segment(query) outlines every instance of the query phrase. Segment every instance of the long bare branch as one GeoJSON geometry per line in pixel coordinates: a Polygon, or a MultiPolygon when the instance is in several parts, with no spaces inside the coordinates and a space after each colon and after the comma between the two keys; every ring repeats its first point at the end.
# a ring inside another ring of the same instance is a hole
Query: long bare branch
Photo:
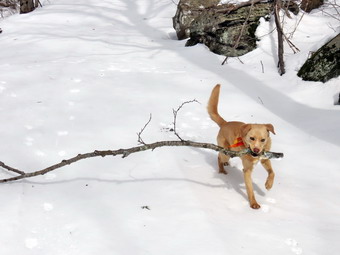
{"type": "Polygon", "coordinates": [[[130,155],[130,154],[150,150],[154,150],[160,147],[168,147],[181,146],[201,148],[208,149],[216,151],[221,152],[231,157],[240,157],[247,154],[258,157],[267,159],[274,158],[283,158],[283,153],[268,152],[264,152],[259,155],[254,155],[250,149],[246,149],[239,151],[235,151],[227,150],[222,147],[209,143],[203,143],[184,140],[179,136],[176,130],[177,115],[184,105],[190,103],[194,102],[199,103],[195,98],[194,100],[183,102],[177,109],[173,109],[174,119],[173,125],[175,134],[181,141],[161,141],[149,144],[146,144],[142,138],[142,134],[151,121],[153,119],[151,113],[148,121],[141,130],[137,133],[138,137],[138,142],[142,145],[125,149],[111,150],[96,150],[92,152],[82,154],[78,154],[78,155],[69,159],[65,159],[58,163],[50,166],[41,170],[36,171],[32,172],[26,172],[9,166],[1,161],[0,162],[0,167],[14,173],[19,175],[10,178],[0,179],[0,183],[5,183],[47,174],[47,173],[71,164],[84,159],[98,157],[115,156],[120,155],[124,158],[130,155]]]}
{"type": "MultiPolygon", "coordinates": [[[[4,163],[0,161],[0,166],[10,171],[15,172],[20,175],[13,177],[0,180],[0,183],[4,183],[33,177],[46,174],[54,170],[58,169],[76,162],[82,160],[90,158],[122,155],[123,159],[131,154],[149,150],[153,150],[157,148],[164,147],[168,147],[181,146],[201,148],[208,149],[216,151],[221,152],[231,157],[240,157],[244,155],[253,153],[249,149],[245,149],[240,151],[233,151],[227,150],[214,144],[208,143],[202,143],[190,141],[185,141],[161,141],[149,144],[146,144],[126,149],[110,150],[95,150],[94,152],[79,154],[76,156],[69,159],[63,160],[58,163],[48,167],[41,170],[36,171],[27,173],[23,171],[15,169],[15,171],[13,171],[14,168],[8,166],[4,163]]],[[[260,155],[261,158],[282,158],[284,153],[265,152],[260,155]]]]}

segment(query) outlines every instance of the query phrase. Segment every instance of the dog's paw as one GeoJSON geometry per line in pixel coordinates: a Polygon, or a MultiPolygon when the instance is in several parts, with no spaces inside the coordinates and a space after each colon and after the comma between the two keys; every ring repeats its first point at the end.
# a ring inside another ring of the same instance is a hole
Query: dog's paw
{"type": "Polygon", "coordinates": [[[223,169],[222,171],[220,168],[219,172],[220,174],[224,174],[227,175],[229,173],[227,171],[223,169]]]}
{"type": "Polygon", "coordinates": [[[253,203],[249,206],[253,209],[259,209],[261,206],[256,202],[253,203]]]}
{"type": "Polygon", "coordinates": [[[273,178],[269,178],[266,180],[265,187],[268,191],[269,190],[272,188],[273,184],[273,178]]]}

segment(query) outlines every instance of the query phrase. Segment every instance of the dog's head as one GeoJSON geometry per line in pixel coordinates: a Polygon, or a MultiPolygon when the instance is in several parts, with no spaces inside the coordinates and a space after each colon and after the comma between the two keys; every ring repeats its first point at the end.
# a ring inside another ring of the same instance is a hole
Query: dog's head
{"type": "Polygon", "coordinates": [[[246,147],[250,148],[254,155],[258,155],[266,149],[270,149],[271,141],[269,136],[269,132],[275,134],[274,128],[272,124],[245,124],[241,127],[242,137],[243,141],[246,147]]]}

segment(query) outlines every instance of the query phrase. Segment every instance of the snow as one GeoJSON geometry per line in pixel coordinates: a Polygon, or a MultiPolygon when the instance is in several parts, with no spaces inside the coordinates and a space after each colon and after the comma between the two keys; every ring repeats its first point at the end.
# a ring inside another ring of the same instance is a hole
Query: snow
{"type": "MultiPolygon", "coordinates": [[[[41,255],[110,254],[215,254],[268,254],[285,255],[289,254],[330,255],[336,254],[340,247],[340,205],[339,200],[340,106],[334,105],[340,91],[339,77],[324,84],[303,81],[295,75],[309,54],[339,31],[338,21],[317,11],[304,15],[291,40],[301,51],[295,54],[285,45],[286,75],[279,76],[276,67],[276,36],[273,23],[262,20],[257,33],[261,38],[258,49],[238,59],[231,58],[226,65],[220,66],[224,58],[208,51],[205,46],[184,47],[185,41],[176,41],[171,19],[177,7],[171,0],[102,0],[50,0],[43,2],[44,7],[25,15],[13,15],[0,21],[3,32],[0,36],[0,110],[1,126],[0,160],[13,167],[27,171],[38,170],[81,153],[97,150],[127,148],[137,145],[137,134],[152,114],[152,120],[142,135],[145,142],[177,139],[170,130],[173,120],[172,111],[185,101],[196,99],[201,103],[185,104],[178,116],[178,131],[184,139],[214,143],[219,128],[207,116],[206,103],[212,88],[217,83],[222,84],[220,106],[221,115],[228,120],[273,124],[277,135],[273,137],[273,151],[284,152],[286,157],[272,163],[277,176],[272,190],[268,192],[264,187],[266,172],[259,164],[253,174],[254,187],[261,210],[252,210],[248,203],[239,159],[233,159],[227,176],[217,174],[216,152],[192,148],[164,148],[133,154],[126,158],[100,158],[84,160],[42,176],[1,185],[0,237],[1,255],[28,254],[41,255]]],[[[292,33],[302,14],[286,19],[284,27],[287,33],[292,33]]],[[[10,175],[2,169],[0,177],[5,178],[10,175]]]]}
{"type": "Polygon", "coordinates": [[[248,2],[250,0],[221,0],[219,3],[219,5],[224,4],[236,4],[244,2],[248,2]]]}

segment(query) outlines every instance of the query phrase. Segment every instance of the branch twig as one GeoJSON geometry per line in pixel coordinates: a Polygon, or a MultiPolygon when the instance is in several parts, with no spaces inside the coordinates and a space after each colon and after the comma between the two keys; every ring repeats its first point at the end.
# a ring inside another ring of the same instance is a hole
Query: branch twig
{"type": "Polygon", "coordinates": [[[255,4],[262,2],[262,1],[265,2],[264,0],[250,0],[246,2],[242,2],[236,5],[232,5],[232,4],[227,6],[226,8],[219,9],[215,12],[218,13],[229,13],[238,9],[244,7],[255,4]]]}
{"type": "MultiPolygon", "coordinates": [[[[241,38],[244,32],[245,27],[248,22],[249,19],[252,12],[252,11],[254,4],[255,1],[253,0],[251,0],[251,5],[249,9],[249,12],[243,24],[242,25],[241,30],[237,39],[233,47],[233,50],[235,50],[238,46],[241,38]]],[[[227,61],[228,57],[227,55],[221,65],[224,65],[227,61]]]]}
{"type": "Polygon", "coordinates": [[[8,170],[9,171],[14,172],[21,175],[25,174],[26,173],[22,171],[11,167],[0,161],[0,167],[1,167],[8,170]]]}
{"type": "Polygon", "coordinates": [[[176,128],[177,118],[178,113],[182,108],[185,104],[194,103],[192,102],[200,103],[195,99],[193,100],[184,102],[176,109],[177,110],[173,109],[174,122],[173,120],[173,127],[174,133],[180,141],[184,141],[179,135],[176,128]]]}
{"type": "Polygon", "coordinates": [[[305,14],[305,12],[303,12],[300,18],[294,28],[294,30],[290,33],[289,38],[290,39],[292,39],[294,35],[294,33],[295,33],[303,18],[305,14]]]}
{"type": "Polygon", "coordinates": [[[295,55],[297,52],[300,52],[299,48],[296,47],[287,36],[283,33],[283,36],[289,46],[292,50],[295,55]]]}
{"type": "Polygon", "coordinates": [[[150,112],[150,116],[148,121],[140,131],[140,132],[137,133],[138,136],[138,140],[139,144],[143,144],[146,145],[146,144],[143,140],[141,136],[141,135],[144,131],[145,129],[151,121],[152,119],[152,115],[150,112]]]}

